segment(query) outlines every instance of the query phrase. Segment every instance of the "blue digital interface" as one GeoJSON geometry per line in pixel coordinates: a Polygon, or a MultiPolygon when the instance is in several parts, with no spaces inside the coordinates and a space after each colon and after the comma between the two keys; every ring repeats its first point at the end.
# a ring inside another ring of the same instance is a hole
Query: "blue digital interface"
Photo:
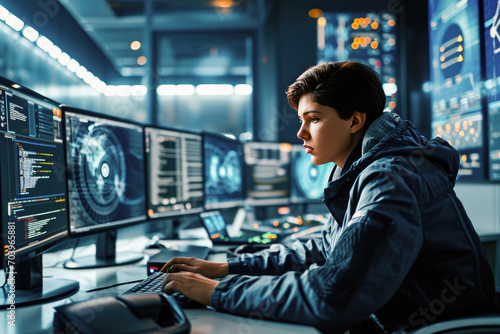
{"type": "Polygon", "coordinates": [[[255,142],[245,143],[244,149],[245,153],[245,160],[248,170],[247,174],[248,180],[247,203],[254,205],[272,205],[287,204],[290,200],[290,154],[292,145],[287,143],[255,142]]]}
{"type": "Polygon", "coordinates": [[[144,161],[144,149],[143,130],[141,126],[135,124],[109,119],[103,116],[82,113],[66,110],[65,114],[66,136],[66,157],[68,169],[69,206],[70,212],[70,233],[81,233],[100,230],[140,221],[146,219],[146,195],[144,161]]]}
{"type": "Polygon", "coordinates": [[[24,254],[31,258],[44,247],[67,235],[67,204],[66,171],[64,163],[64,151],[61,112],[58,103],[37,95],[32,95],[22,90],[14,89],[13,83],[5,82],[0,77],[0,211],[3,235],[0,233],[2,245],[11,250],[11,230],[15,236],[15,252],[17,256],[24,254]]]}
{"type": "Polygon", "coordinates": [[[242,144],[238,141],[222,135],[205,132],[203,133],[205,190],[205,208],[210,209],[235,207],[243,204],[245,196],[245,191],[243,175],[243,169],[244,163],[243,159],[242,144]]]}
{"type": "Polygon", "coordinates": [[[291,154],[291,190],[290,195],[292,203],[313,202],[319,202],[327,185],[329,176],[332,170],[334,165],[331,163],[320,165],[316,165],[312,163],[310,155],[306,153],[302,145],[294,145],[291,154]]]}
{"type": "Polygon", "coordinates": [[[397,104],[397,88],[396,84],[397,52],[396,17],[388,13],[376,14],[378,13],[355,12],[345,13],[324,13],[322,18],[318,20],[318,44],[317,53],[318,63],[333,61],[355,60],[370,66],[381,75],[387,97],[387,108],[391,110],[395,109],[397,104]]]}
{"type": "Polygon", "coordinates": [[[458,177],[459,180],[476,179],[483,179],[485,175],[485,159],[483,139],[483,114],[481,102],[481,56],[479,14],[478,0],[459,1],[445,0],[429,0],[429,31],[431,74],[432,88],[431,92],[432,114],[431,121],[432,135],[441,137],[450,143],[459,152],[461,164],[458,177]]]}
{"type": "Polygon", "coordinates": [[[489,174],[490,180],[500,180],[500,32],[499,28],[500,22],[500,1],[496,0],[484,0],[483,5],[484,10],[485,58],[486,63],[485,82],[484,86],[487,98],[488,108],[488,130],[489,152],[489,174]]]}

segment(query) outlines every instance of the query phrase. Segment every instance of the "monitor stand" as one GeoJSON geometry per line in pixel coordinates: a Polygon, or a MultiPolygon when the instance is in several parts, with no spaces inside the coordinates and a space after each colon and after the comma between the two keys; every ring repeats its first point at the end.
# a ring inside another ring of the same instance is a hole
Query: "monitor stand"
{"type": "Polygon", "coordinates": [[[144,257],[144,254],[130,252],[124,253],[117,253],[116,250],[117,230],[111,230],[96,236],[96,252],[95,256],[84,256],[70,260],[64,263],[64,267],[68,269],[76,269],[97,268],[122,265],[129,264],[141,261],[144,257]]]}
{"type": "Polygon", "coordinates": [[[79,289],[79,282],[72,280],[65,279],[47,278],[43,278],[42,254],[36,257],[23,261],[8,269],[9,275],[6,285],[0,290],[0,309],[13,309],[22,306],[45,303],[65,298],[75,294],[79,289]]]}

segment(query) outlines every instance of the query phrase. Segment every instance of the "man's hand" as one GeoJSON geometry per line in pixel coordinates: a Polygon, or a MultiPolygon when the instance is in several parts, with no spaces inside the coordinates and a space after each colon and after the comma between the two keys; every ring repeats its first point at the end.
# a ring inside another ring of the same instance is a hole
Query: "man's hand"
{"type": "Polygon", "coordinates": [[[170,273],[166,275],[163,284],[163,291],[166,292],[172,289],[178,291],[187,297],[204,305],[211,305],[211,296],[219,282],[205,277],[199,274],[190,272],[181,272],[177,273],[170,273]]]}
{"type": "Polygon", "coordinates": [[[177,273],[182,272],[186,272],[197,273],[202,275],[208,278],[219,278],[227,276],[229,271],[228,264],[226,263],[222,263],[212,262],[191,257],[175,257],[166,263],[160,271],[165,273],[169,268],[173,267],[171,272],[177,273]]]}

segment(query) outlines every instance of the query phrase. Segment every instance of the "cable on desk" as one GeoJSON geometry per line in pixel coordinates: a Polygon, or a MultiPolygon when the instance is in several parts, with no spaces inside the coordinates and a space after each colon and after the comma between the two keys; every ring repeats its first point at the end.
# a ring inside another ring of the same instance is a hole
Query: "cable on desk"
{"type": "Polygon", "coordinates": [[[108,286],[91,289],[86,291],[87,293],[92,292],[103,290],[111,288],[118,286],[129,284],[142,282],[145,279],[138,279],[140,280],[136,280],[127,282],[118,283],[108,286]]]}
{"type": "Polygon", "coordinates": [[[54,262],[56,263],[48,266],[44,266],[44,268],[54,268],[58,266],[59,264],[64,263],[68,261],[74,260],[73,259],[74,255],[77,247],[78,247],[80,239],[81,238],[77,238],[75,242],[75,245],[73,246],[73,250],[71,255],[69,259],[70,260],[61,260],[54,262]]]}

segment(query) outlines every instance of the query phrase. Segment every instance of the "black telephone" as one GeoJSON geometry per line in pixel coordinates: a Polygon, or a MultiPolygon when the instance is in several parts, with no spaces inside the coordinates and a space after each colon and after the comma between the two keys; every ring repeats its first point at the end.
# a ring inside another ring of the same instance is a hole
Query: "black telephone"
{"type": "Polygon", "coordinates": [[[190,323],[183,311],[177,303],[174,298],[164,293],[145,293],[143,294],[128,294],[115,297],[107,297],[59,306],[55,308],[54,321],[53,325],[55,334],[64,333],[98,334],[123,333],[190,333],[190,323]]]}

